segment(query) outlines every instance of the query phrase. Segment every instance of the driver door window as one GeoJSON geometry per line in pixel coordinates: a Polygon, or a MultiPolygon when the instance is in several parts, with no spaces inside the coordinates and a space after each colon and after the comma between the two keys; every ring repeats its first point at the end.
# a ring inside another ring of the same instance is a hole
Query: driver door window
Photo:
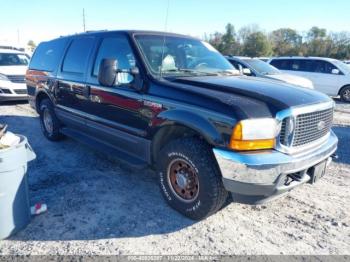
{"type": "MultiPolygon", "coordinates": [[[[95,61],[92,74],[94,77],[98,77],[99,67],[102,59],[117,59],[118,63],[118,69],[130,69],[135,67],[135,58],[133,54],[132,50],[126,37],[122,36],[116,36],[112,37],[104,38],[101,43],[95,61]]],[[[121,83],[126,83],[131,82],[133,77],[127,73],[119,73],[117,81],[121,83]]]]}

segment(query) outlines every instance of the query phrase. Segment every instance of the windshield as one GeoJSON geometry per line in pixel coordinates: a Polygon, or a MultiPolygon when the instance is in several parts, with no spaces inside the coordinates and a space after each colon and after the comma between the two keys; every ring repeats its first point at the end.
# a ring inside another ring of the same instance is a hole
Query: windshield
{"type": "Polygon", "coordinates": [[[242,60],[249,65],[249,66],[260,74],[265,75],[272,75],[281,74],[281,73],[278,69],[271,65],[258,59],[244,59],[246,60],[242,60]]]}
{"type": "Polygon", "coordinates": [[[346,64],[341,61],[337,60],[332,60],[332,61],[338,68],[340,70],[344,73],[346,74],[350,74],[350,66],[346,64]]]}
{"type": "Polygon", "coordinates": [[[24,65],[28,65],[29,61],[28,57],[24,54],[8,53],[0,53],[0,66],[13,66],[24,65]]]}
{"type": "Polygon", "coordinates": [[[155,35],[136,35],[135,37],[136,41],[140,48],[146,62],[152,74],[159,77],[162,76],[212,75],[223,74],[234,74],[235,68],[215,49],[208,43],[199,40],[183,37],[155,35]]]}

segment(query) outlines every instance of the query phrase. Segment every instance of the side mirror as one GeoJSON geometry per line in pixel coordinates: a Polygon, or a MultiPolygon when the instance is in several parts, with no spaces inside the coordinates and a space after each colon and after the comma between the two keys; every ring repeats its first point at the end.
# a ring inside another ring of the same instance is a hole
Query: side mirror
{"type": "Polygon", "coordinates": [[[341,74],[340,73],[340,70],[338,69],[332,69],[331,73],[337,75],[341,74]]]}
{"type": "Polygon", "coordinates": [[[104,86],[111,87],[116,85],[120,85],[129,84],[134,80],[134,76],[139,74],[139,70],[136,66],[130,69],[118,69],[118,61],[115,59],[102,59],[100,63],[98,78],[99,83],[104,86]]]}
{"type": "Polygon", "coordinates": [[[116,83],[117,73],[118,67],[118,63],[116,59],[102,59],[100,63],[99,71],[98,76],[98,80],[100,84],[104,86],[111,87],[116,83]]]}
{"type": "Polygon", "coordinates": [[[243,74],[247,76],[251,76],[252,74],[251,70],[248,68],[244,68],[243,70],[243,74]]]}

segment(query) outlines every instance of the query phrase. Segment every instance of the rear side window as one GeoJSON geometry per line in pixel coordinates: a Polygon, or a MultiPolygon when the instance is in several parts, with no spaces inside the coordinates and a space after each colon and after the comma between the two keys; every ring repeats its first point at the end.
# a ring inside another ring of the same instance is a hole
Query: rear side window
{"type": "Polygon", "coordinates": [[[128,40],[125,36],[115,36],[113,37],[108,37],[103,39],[98,51],[94,66],[93,73],[94,77],[98,75],[99,67],[102,59],[117,59],[118,63],[118,69],[129,69],[135,67],[135,60],[134,55],[130,46],[128,40]]]}
{"type": "Polygon", "coordinates": [[[85,38],[80,38],[74,39],[70,45],[65,57],[63,64],[62,71],[70,73],[74,73],[83,74],[87,65],[90,53],[94,43],[94,38],[90,37],[83,37],[85,38]]]}
{"type": "Polygon", "coordinates": [[[38,47],[37,47],[33,56],[30,63],[29,68],[32,69],[44,71],[53,71],[56,69],[61,57],[62,57],[65,48],[68,40],[64,38],[61,39],[58,39],[47,42],[40,43],[38,47]]]}
{"type": "Polygon", "coordinates": [[[314,64],[313,60],[309,60],[305,59],[303,60],[299,60],[300,67],[300,71],[307,72],[314,72],[314,64]]]}
{"type": "Polygon", "coordinates": [[[293,70],[292,65],[292,60],[286,59],[277,59],[273,60],[269,63],[278,69],[283,70],[293,70]]]}

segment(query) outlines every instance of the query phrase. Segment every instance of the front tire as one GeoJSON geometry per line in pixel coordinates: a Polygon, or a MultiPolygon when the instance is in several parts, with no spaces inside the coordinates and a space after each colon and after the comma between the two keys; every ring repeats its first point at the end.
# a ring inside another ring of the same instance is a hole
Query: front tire
{"type": "Polygon", "coordinates": [[[228,195],[223,186],[219,170],[210,147],[202,140],[195,138],[183,138],[172,141],[162,149],[158,156],[157,166],[158,170],[160,187],[164,198],[170,206],[182,214],[194,220],[201,220],[215,213],[222,207],[226,200],[228,195]]]}
{"type": "Polygon", "coordinates": [[[342,89],[340,93],[340,96],[342,100],[342,101],[346,102],[350,102],[350,86],[347,86],[343,88],[342,89]]]}
{"type": "Polygon", "coordinates": [[[40,116],[40,122],[42,131],[46,138],[52,141],[57,141],[62,139],[63,135],[59,132],[61,125],[54,111],[54,108],[52,103],[49,99],[45,99],[41,101],[39,110],[40,116]]]}

